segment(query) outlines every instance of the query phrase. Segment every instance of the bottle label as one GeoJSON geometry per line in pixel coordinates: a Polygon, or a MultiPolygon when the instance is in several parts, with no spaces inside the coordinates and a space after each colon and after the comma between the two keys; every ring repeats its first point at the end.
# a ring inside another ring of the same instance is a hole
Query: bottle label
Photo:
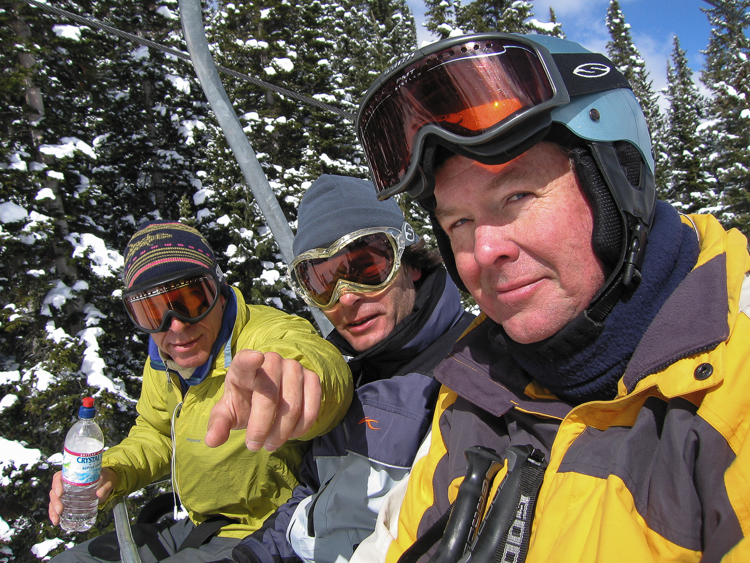
{"type": "Polygon", "coordinates": [[[76,453],[64,448],[62,478],[66,483],[78,486],[86,486],[95,483],[100,477],[102,465],[103,449],[93,453],[76,453]]]}

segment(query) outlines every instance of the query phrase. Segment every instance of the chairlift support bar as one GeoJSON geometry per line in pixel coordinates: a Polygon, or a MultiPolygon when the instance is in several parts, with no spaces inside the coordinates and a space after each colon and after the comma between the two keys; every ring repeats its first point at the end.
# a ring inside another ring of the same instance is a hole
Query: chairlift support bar
{"type": "MultiPolygon", "coordinates": [[[[268,224],[287,264],[293,260],[292,244],[294,236],[242,127],[222,84],[206,40],[200,0],[179,0],[180,15],[184,36],[197,76],[246,180],[268,224]]],[[[312,313],[322,333],[326,336],[332,329],[332,325],[319,309],[311,308],[312,313]]]]}

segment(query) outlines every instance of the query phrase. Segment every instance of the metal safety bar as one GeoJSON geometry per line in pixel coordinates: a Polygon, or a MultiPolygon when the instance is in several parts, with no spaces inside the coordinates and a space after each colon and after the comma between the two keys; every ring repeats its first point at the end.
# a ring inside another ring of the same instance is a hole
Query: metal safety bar
{"type": "Polygon", "coordinates": [[[141,563],[136,544],[133,538],[128,513],[123,497],[118,497],[113,502],[113,512],[117,537],[121,556],[122,563],[141,563]]]}

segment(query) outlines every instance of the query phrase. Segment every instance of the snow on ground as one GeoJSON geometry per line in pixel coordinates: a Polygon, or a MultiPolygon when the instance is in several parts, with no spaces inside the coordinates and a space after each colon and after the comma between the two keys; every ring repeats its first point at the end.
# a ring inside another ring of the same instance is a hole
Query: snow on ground
{"type": "Polygon", "coordinates": [[[47,554],[54,549],[64,541],[58,538],[46,540],[35,545],[31,548],[31,552],[38,558],[41,559],[46,558],[47,554]]]}

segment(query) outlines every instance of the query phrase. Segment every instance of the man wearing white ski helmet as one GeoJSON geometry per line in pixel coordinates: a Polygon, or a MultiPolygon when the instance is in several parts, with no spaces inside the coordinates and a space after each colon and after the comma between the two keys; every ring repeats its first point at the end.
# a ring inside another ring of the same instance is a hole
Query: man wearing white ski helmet
{"type": "Polygon", "coordinates": [[[385,561],[525,561],[717,561],[727,554],[739,561],[750,557],[750,542],[743,537],[750,528],[750,447],[746,447],[750,401],[750,264],[746,238],[735,230],[727,232],[709,215],[683,216],[655,197],[653,156],[645,118],[629,85],[611,61],[572,42],[546,36],[489,33],[446,39],[417,51],[384,73],[366,93],[355,122],[380,198],[407,191],[428,210],[447,267],[456,282],[471,293],[483,313],[434,373],[441,388],[428,454],[416,463],[399,512],[380,516],[392,533],[385,561]],[[481,525],[471,516],[485,515],[481,525]]]}

